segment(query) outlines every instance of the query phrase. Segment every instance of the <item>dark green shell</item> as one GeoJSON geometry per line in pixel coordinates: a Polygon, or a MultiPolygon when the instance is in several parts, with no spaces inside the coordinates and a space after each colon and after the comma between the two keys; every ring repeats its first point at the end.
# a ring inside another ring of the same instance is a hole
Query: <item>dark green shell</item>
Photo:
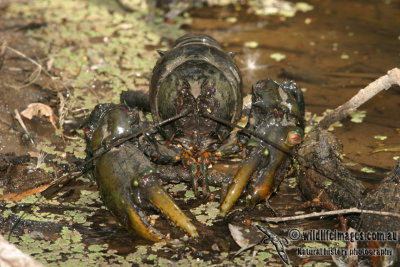
{"type": "MultiPolygon", "coordinates": [[[[163,54],[154,67],[150,87],[150,105],[153,118],[156,123],[169,118],[175,115],[179,114],[183,102],[188,100],[182,100],[181,93],[182,88],[186,89],[186,94],[190,94],[192,99],[196,99],[199,95],[204,94],[203,87],[213,88],[212,100],[206,100],[206,102],[211,104],[205,108],[216,116],[235,123],[240,119],[242,107],[242,82],[240,72],[231,55],[224,52],[219,44],[216,40],[209,36],[197,34],[184,35],[176,41],[172,49],[163,54]]],[[[203,123],[200,126],[208,128],[199,130],[215,131],[219,131],[211,128],[221,127],[219,125],[214,125],[203,123]]],[[[189,123],[181,123],[180,127],[191,128],[189,123]]]]}

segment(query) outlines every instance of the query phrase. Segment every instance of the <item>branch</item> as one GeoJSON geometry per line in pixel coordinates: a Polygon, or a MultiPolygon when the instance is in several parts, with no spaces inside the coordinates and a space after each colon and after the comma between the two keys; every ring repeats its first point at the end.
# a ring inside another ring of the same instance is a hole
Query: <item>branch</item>
{"type": "Polygon", "coordinates": [[[389,216],[396,217],[400,218],[400,214],[391,212],[378,211],[368,210],[363,210],[356,208],[350,208],[348,209],[344,209],[331,211],[319,212],[315,212],[308,214],[294,216],[280,217],[264,217],[256,218],[257,220],[276,223],[288,221],[299,220],[307,219],[315,217],[325,216],[329,216],[341,214],[359,213],[380,215],[383,216],[389,216]]]}
{"type": "Polygon", "coordinates": [[[396,84],[400,86],[400,68],[395,68],[387,72],[387,74],[379,78],[360,91],[348,101],[342,105],[338,107],[333,111],[325,116],[314,129],[326,129],[333,123],[341,120],[346,117],[353,112],[360,106],[377,94],[381,91],[389,89],[391,86],[396,84]]]}
{"type": "Polygon", "coordinates": [[[18,86],[8,85],[16,89],[20,89],[28,86],[34,83],[39,77],[41,73],[43,68],[42,67],[40,64],[31,58],[30,58],[23,53],[19,51],[8,46],[6,46],[7,49],[26,59],[36,66],[37,66],[37,70],[33,71],[29,79],[30,81],[23,85],[18,86]]]}

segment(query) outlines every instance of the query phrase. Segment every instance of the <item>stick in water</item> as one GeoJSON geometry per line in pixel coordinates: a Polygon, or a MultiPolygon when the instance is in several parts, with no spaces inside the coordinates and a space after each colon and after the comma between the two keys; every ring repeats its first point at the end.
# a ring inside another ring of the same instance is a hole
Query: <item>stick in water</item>
{"type": "Polygon", "coordinates": [[[348,101],[342,105],[338,107],[333,111],[325,116],[313,130],[322,129],[326,129],[333,123],[341,120],[346,117],[353,112],[360,106],[366,102],[374,96],[383,90],[388,90],[391,86],[396,84],[400,86],[400,68],[395,68],[388,71],[387,74],[379,78],[370,84],[366,87],[362,89],[354,96],[348,101]]]}
{"type": "Polygon", "coordinates": [[[341,214],[361,213],[368,214],[372,214],[384,216],[389,216],[396,217],[400,218],[400,214],[391,212],[379,211],[367,210],[363,210],[356,208],[351,208],[347,209],[344,209],[331,211],[319,212],[312,212],[314,213],[300,215],[283,217],[264,217],[256,218],[257,220],[276,223],[288,221],[299,220],[307,219],[315,217],[325,216],[329,216],[341,214]]]}

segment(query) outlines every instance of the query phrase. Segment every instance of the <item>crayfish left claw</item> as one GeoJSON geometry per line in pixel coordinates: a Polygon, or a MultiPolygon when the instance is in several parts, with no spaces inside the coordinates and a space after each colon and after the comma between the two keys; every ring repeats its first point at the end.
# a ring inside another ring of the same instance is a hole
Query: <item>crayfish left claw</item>
{"type": "Polygon", "coordinates": [[[289,151],[296,144],[300,142],[302,134],[302,130],[296,126],[291,126],[285,128],[271,129],[272,133],[275,130],[279,132],[279,136],[287,136],[283,143],[277,145],[282,146],[282,151],[273,146],[264,144],[262,145],[253,140],[250,140],[248,146],[248,151],[250,151],[237,172],[228,190],[225,198],[220,208],[220,214],[223,218],[227,214],[245,189],[251,177],[256,173],[254,181],[250,183],[249,192],[246,198],[246,207],[253,208],[256,204],[265,199],[269,199],[272,193],[276,190],[279,185],[280,181],[278,182],[276,178],[278,168],[285,166],[284,164],[288,159],[285,151],[289,151]],[[297,137],[298,139],[288,142],[288,138],[293,138],[297,137]]]}
{"type": "Polygon", "coordinates": [[[279,83],[271,79],[260,81],[253,86],[252,97],[252,106],[249,118],[248,132],[254,132],[254,137],[249,140],[247,144],[247,159],[244,160],[227,192],[226,196],[220,208],[220,215],[224,217],[235,203],[244,190],[252,176],[256,176],[255,181],[250,183],[246,200],[246,206],[252,208],[259,202],[264,199],[268,199],[277,188],[280,182],[275,176],[282,175],[278,170],[285,168],[293,147],[301,142],[303,135],[303,127],[302,116],[304,113],[304,105],[301,91],[294,82],[287,82],[279,83]]]}
{"type": "Polygon", "coordinates": [[[221,205],[220,210],[220,216],[225,217],[242,193],[248,182],[250,178],[257,166],[260,160],[260,156],[258,153],[254,155],[244,160],[244,161],[237,172],[231,184],[228,189],[227,193],[224,200],[221,205]]]}

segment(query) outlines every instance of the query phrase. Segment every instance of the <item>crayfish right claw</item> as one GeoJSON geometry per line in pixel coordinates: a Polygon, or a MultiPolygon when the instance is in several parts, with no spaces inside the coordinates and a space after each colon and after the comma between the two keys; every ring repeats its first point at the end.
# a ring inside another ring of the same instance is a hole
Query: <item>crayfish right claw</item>
{"type": "Polygon", "coordinates": [[[95,176],[103,201],[120,223],[130,230],[135,232],[144,238],[153,241],[158,241],[168,238],[153,227],[149,222],[146,215],[146,210],[151,204],[156,207],[178,226],[194,238],[198,238],[198,234],[196,228],[191,221],[159,184],[156,173],[152,170],[150,164],[147,165],[148,159],[132,143],[126,143],[114,148],[97,159],[95,163],[95,176]]]}
{"type": "Polygon", "coordinates": [[[113,146],[111,140],[118,140],[122,134],[133,130],[138,124],[137,114],[123,106],[105,104],[97,106],[91,115],[91,119],[85,131],[88,144],[87,149],[89,156],[94,156],[94,174],[100,193],[105,204],[119,222],[128,229],[135,232],[144,238],[153,241],[158,241],[169,238],[161,233],[151,225],[145,211],[153,205],[157,208],[192,237],[197,239],[198,235],[196,228],[191,221],[161,186],[158,177],[150,161],[133,141],[127,141],[117,146],[113,146]],[[104,144],[109,144],[110,150],[106,152],[99,152],[104,144]]]}

